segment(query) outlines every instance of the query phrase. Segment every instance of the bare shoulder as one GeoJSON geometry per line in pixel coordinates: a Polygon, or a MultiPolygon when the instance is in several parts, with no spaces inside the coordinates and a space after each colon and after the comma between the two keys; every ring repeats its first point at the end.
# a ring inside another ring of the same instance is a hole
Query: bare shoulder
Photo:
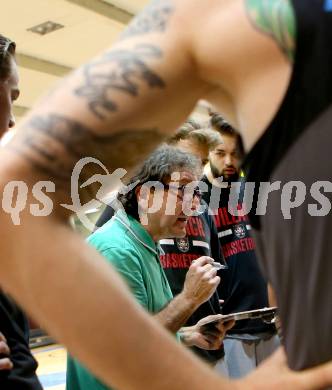
{"type": "Polygon", "coordinates": [[[246,142],[248,147],[257,139],[273,116],[283,97],[289,82],[295,50],[296,26],[294,12],[290,0],[207,0],[203,9],[195,15],[195,21],[191,24],[193,51],[199,72],[202,79],[215,87],[214,91],[206,98],[218,106],[221,112],[237,127],[243,129],[246,134],[251,134],[246,142]],[[261,108],[259,115],[253,115],[257,108],[261,108]]]}
{"type": "Polygon", "coordinates": [[[188,22],[191,26],[192,42],[195,48],[195,53],[200,60],[209,59],[218,61],[218,70],[237,60],[235,64],[243,57],[254,53],[257,55],[260,51],[274,51],[283,56],[292,65],[295,51],[296,25],[295,16],[291,0],[207,0],[202,7],[194,7],[189,11],[188,22]]]}
{"type": "Polygon", "coordinates": [[[245,0],[245,5],[247,10],[248,16],[254,27],[271,37],[277,44],[289,61],[293,62],[295,47],[296,24],[294,11],[290,0],[245,0]]]}

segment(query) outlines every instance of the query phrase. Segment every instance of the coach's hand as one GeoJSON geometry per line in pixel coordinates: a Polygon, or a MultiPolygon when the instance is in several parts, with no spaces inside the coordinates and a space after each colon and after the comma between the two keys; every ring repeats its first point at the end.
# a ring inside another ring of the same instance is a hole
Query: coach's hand
{"type": "Polygon", "coordinates": [[[204,318],[199,321],[193,326],[188,327],[184,327],[180,329],[180,337],[182,342],[187,346],[195,346],[205,350],[218,350],[221,346],[224,338],[227,331],[235,325],[235,321],[229,321],[224,323],[220,322],[213,324],[206,324],[207,320],[210,321],[214,319],[219,319],[222,315],[211,315],[204,318]]]}
{"type": "Polygon", "coordinates": [[[217,274],[217,269],[212,265],[213,259],[207,256],[203,256],[193,261],[187,273],[183,289],[183,293],[187,299],[192,301],[195,306],[198,307],[212,296],[220,282],[220,278],[217,274]]]}

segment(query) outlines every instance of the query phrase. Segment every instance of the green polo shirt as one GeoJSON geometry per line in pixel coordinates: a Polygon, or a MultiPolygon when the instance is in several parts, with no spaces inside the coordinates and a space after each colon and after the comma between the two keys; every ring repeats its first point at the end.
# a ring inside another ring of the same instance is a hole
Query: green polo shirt
{"type": "MultiPolygon", "coordinates": [[[[107,223],[88,238],[88,242],[98,250],[117,270],[120,273],[138,302],[151,313],[156,313],[163,309],[173,297],[166,277],[159,261],[158,250],[155,243],[150,235],[138,221],[120,211],[107,223]]],[[[68,357],[67,366],[67,390],[104,390],[110,388],[103,384],[86,369],[75,359],[68,357]]]]}

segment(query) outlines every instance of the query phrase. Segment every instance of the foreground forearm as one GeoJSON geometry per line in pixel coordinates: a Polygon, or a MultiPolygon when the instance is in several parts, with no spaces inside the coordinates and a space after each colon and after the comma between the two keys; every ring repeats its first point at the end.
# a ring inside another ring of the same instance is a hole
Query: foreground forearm
{"type": "Polygon", "coordinates": [[[161,311],[154,316],[160,324],[167,329],[173,333],[175,333],[182,327],[197,308],[197,306],[192,299],[188,298],[182,293],[177,296],[161,311]]]}
{"type": "Polygon", "coordinates": [[[12,251],[8,249],[8,241],[1,241],[2,252],[6,259],[1,275],[1,282],[28,311],[54,336],[66,345],[73,355],[77,357],[106,383],[117,388],[135,390],[150,388],[158,390],[181,389],[185,388],[200,389],[202,381],[213,389],[221,382],[192,356],[181,348],[168,333],[164,330],[137,305],[116,273],[103,259],[65,226],[55,222],[32,219],[24,221],[24,227],[31,233],[22,237],[22,227],[16,228],[16,240],[20,241],[20,246],[15,248],[15,258],[12,251]],[[25,253],[30,253],[33,262],[26,261],[25,253]],[[129,333],[127,324],[135,324],[129,333]],[[56,291],[54,295],[47,292],[56,291]],[[43,241],[38,240],[43,235],[43,241]],[[183,371],[183,365],[188,368],[183,371]]]}

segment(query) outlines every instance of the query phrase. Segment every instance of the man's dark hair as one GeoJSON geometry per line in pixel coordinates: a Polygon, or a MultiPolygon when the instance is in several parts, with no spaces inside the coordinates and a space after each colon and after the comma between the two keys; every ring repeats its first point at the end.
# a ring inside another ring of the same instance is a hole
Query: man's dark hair
{"type": "Polygon", "coordinates": [[[201,172],[201,162],[194,156],[184,152],[172,146],[167,145],[163,145],[153,152],[141,166],[133,177],[129,181],[128,185],[138,181],[137,186],[125,194],[118,193],[117,198],[121,203],[126,213],[133,217],[139,221],[139,215],[137,197],[135,191],[137,187],[151,181],[157,181],[162,183],[171,178],[171,173],[186,170],[199,176],[201,172]]]}
{"type": "Polygon", "coordinates": [[[226,121],[224,119],[219,113],[213,112],[209,112],[210,118],[210,128],[218,132],[222,135],[228,136],[236,138],[236,142],[240,159],[243,159],[245,155],[245,151],[243,141],[241,135],[226,121]]]}
{"type": "Polygon", "coordinates": [[[187,138],[189,134],[190,133],[195,130],[200,130],[202,127],[202,125],[195,121],[191,119],[187,121],[179,128],[177,130],[166,142],[170,145],[174,145],[180,141],[182,139],[187,139],[187,138]]]}
{"type": "Polygon", "coordinates": [[[181,140],[189,140],[193,141],[198,144],[207,146],[209,150],[213,150],[216,146],[222,142],[220,136],[220,134],[211,128],[210,129],[209,123],[200,123],[191,119],[186,122],[167,140],[167,144],[176,146],[181,140]]]}
{"type": "Polygon", "coordinates": [[[0,34],[0,79],[5,79],[10,76],[11,68],[11,58],[15,58],[15,54],[16,46],[15,42],[12,42],[11,40],[0,34]]]}

